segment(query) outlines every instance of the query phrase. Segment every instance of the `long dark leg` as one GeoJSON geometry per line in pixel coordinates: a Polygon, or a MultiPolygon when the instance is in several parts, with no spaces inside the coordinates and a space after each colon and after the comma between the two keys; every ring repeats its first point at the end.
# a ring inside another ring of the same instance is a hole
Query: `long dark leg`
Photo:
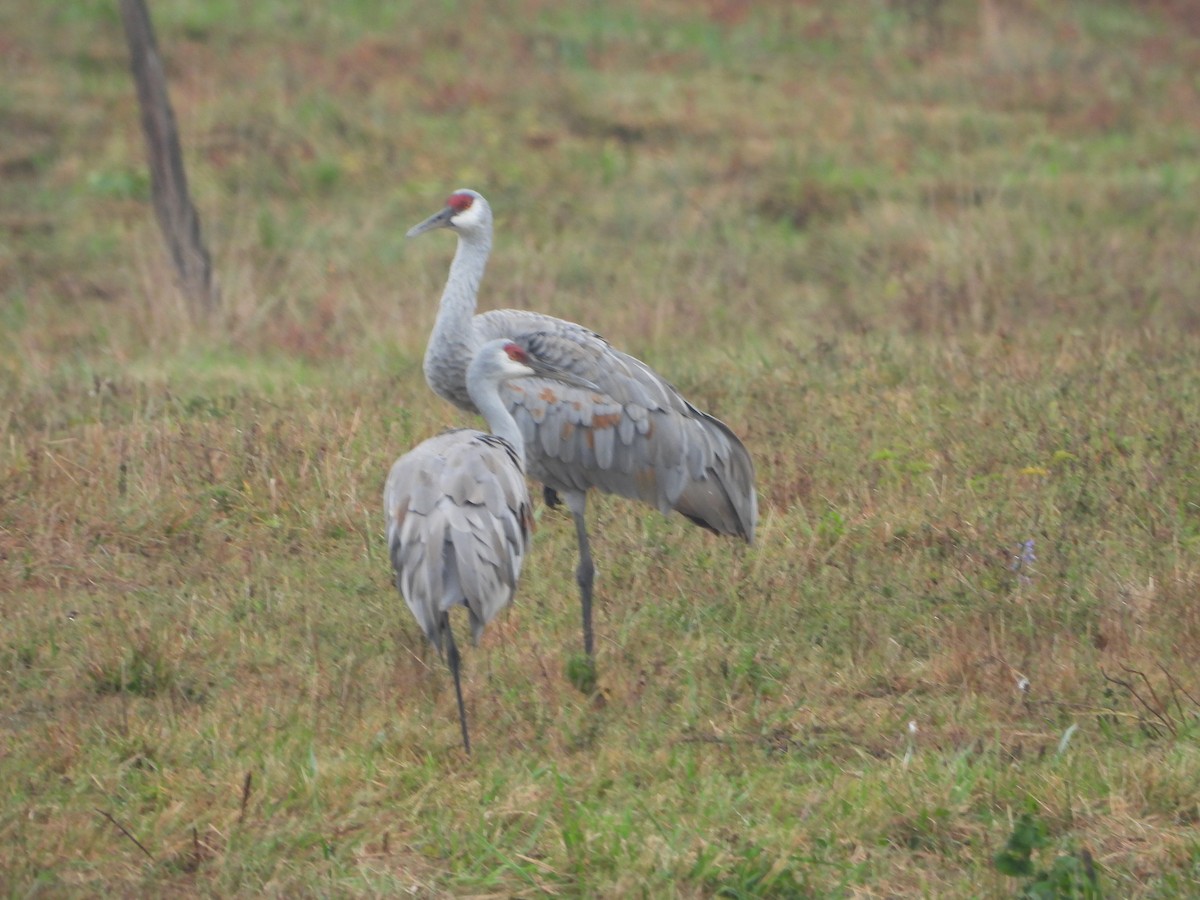
{"type": "Polygon", "coordinates": [[[592,623],[592,593],[594,577],[594,567],[591,554],[585,516],[586,494],[570,494],[567,499],[575,523],[579,548],[579,562],[576,572],[576,580],[580,589],[583,633],[585,654],[590,658],[594,658],[594,639],[592,623]]]}
{"type": "Polygon", "coordinates": [[[470,755],[470,745],[464,705],[460,679],[460,655],[451,630],[448,613],[443,613],[446,644],[446,653],[448,665],[452,673],[458,707],[463,742],[466,753],[470,755]]]}

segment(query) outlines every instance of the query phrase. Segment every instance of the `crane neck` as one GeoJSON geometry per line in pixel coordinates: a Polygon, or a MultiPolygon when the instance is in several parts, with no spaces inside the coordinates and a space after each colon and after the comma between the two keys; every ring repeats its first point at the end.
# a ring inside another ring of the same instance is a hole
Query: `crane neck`
{"type": "Polygon", "coordinates": [[[526,466],[524,438],[516,421],[505,405],[500,395],[500,384],[495,380],[482,380],[478,377],[472,377],[474,372],[469,369],[467,383],[468,394],[487,424],[490,432],[506,441],[513,447],[523,472],[526,466]]]}
{"type": "Polygon", "coordinates": [[[465,405],[464,386],[467,364],[477,348],[472,319],[475,312],[478,292],[491,249],[492,236],[490,227],[477,232],[459,232],[457,247],[439,305],[438,314],[427,345],[423,366],[427,380],[436,393],[461,406],[465,405]]]}
{"type": "Polygon", "coordinates": [[[456,250],[439,306],[438,324],[448,321],[463,324],[463,332],[476,307],[478,292],[490,253],[492,240],[491,230],[487,229],[479,233],[472,232],[460,233],[456,250]]]}

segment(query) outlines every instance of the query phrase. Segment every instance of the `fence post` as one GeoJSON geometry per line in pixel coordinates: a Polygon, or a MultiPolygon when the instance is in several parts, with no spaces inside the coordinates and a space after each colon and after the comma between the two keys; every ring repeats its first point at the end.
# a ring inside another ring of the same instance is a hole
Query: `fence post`
{"type": "Polygon", "coordinates": [[[170,103],[164,71],[145,0],[120,0],[120,10],[130,54],[131,66],[136,86],[151,175],[153,201],[159,225],[194,319],[210,315],[220,304],[219,289],[213,276],[210,257],[202,238],[199,217],[189,195],[175,119],[170,103]]]}

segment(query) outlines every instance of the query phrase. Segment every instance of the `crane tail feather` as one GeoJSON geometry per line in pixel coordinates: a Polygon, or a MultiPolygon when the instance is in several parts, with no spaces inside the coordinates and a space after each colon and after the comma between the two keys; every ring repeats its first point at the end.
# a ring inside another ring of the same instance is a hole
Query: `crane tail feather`
{"type": "Polygon", "coordinates": [[[701,413],[702,418],[693,420],[707,431],[705,437],[716,447],[716,452],[701,476],[689,479],[672,503],[673,509],[694,523],[719,535],[739,537],[752,545],[758,516],[753,462],[746,448],[733,432],[719,420],[701,413]]]}

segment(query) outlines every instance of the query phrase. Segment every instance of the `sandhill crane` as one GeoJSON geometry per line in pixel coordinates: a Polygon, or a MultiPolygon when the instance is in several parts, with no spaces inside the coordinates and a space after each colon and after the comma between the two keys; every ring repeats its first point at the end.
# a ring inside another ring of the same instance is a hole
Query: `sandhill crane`
{"type": "Polygon", "coordinates": [[[757,513],[753,463],[744,445],[724,423],[697,409],[648,365],[614,348],[599,335],[575,323],[529,311],[507,309],[475,314],[477,293],[491,249],[493,220],[489,203],[476,191],[461,189],[451,194],[444,208],[407,231],[408,238],[443,226],[457,233],[458,243],[424,359],[425,378],[436,394],[469,411],[477,409],[466,388],[465,371],[475,349],[491,338],[507,335],[531,353],[598,385],[598,392],[529,380],[508,386],[501,392],[525,439],[529,474],[546,486],[546,500],[553,505],[562,496],[573,517],[580,551],[576,577],[581,596],[584,648],[589,660],[595,658],[591,613],[594,570],[586,524],[586,491],[592,488],[643,501],[667,514],[673,509],[707,530],[753,542],[757,513]]]}
{"type": "Polygon", "coordinates": [[[460,604],[468,608],[473,638],[477,643],[485,625],[511,601],[529,543],[532,521],[524,469],[524,443],[520,429],[499,395],[501,383],[538,374],[587,389],[592,385],[532,356],[507,338],[483,343],[466,370],[465,383],[469,398],[487,422],[492,434],[462,428],[429,438],[394,462],[383,491],[389,550],[397,587],[430,642],[445,656],[454,679],[464,749],[471,752],[460,681],[460,657],[449,622],[449,611],[460,604]]]}

